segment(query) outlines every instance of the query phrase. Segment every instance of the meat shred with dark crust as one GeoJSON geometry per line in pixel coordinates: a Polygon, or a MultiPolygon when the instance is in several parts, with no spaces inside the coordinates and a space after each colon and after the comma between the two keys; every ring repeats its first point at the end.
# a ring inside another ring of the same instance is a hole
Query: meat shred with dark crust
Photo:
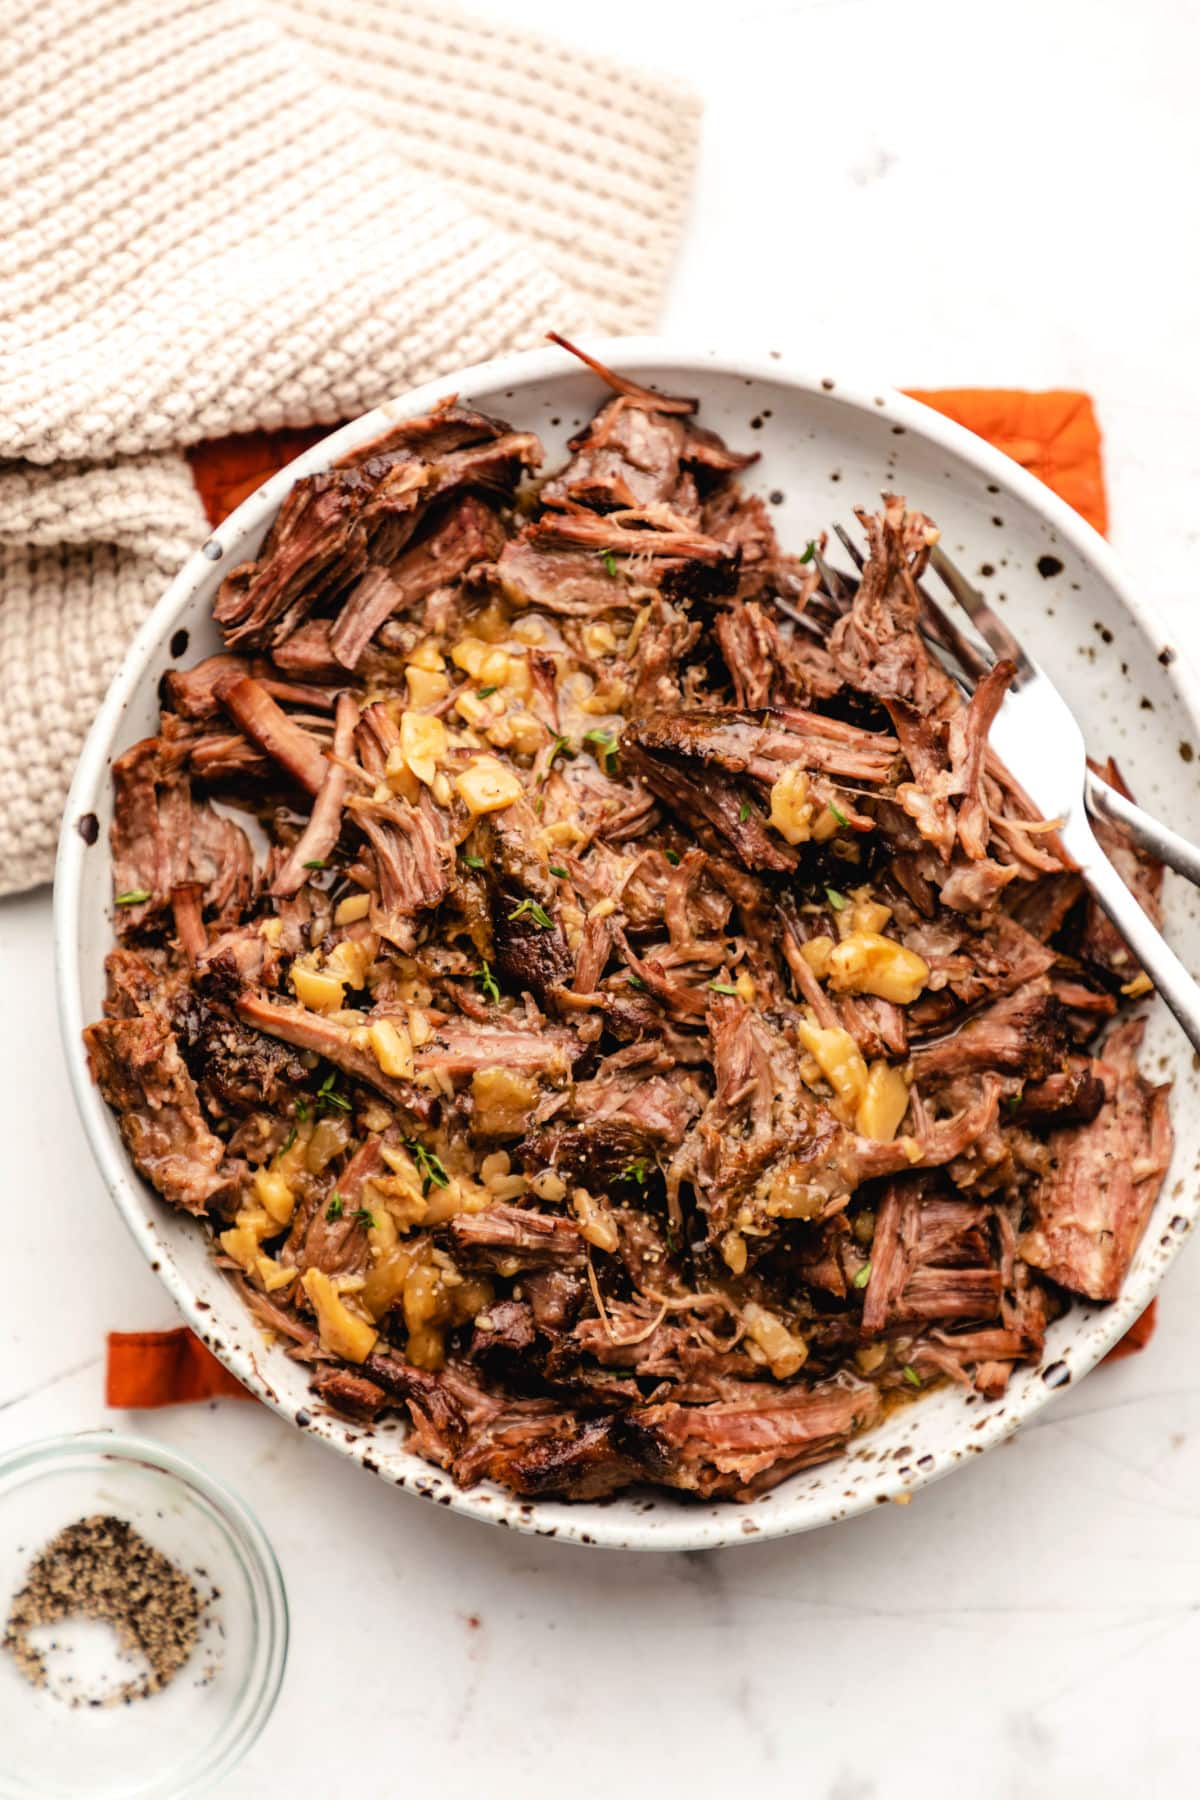
{"type": "MultiPolygon", "coordinates": [[[[635,1482],[743,1501],[840,1450],[889,1406],[945,1379],[997,1396],[1071,1295],[1117,1296],[1170,1159],[1166,1096],[1137,1073],[1141,1020],[1109,1021],[1143,985],[1130,957],[987,742],[1012,669],[1001,664],[967,704],[925,647],[917,583],[936,529],[895,495],[861,519],[871,551],[861,576],[827,592],[815,562],[780,549],[766,511],[735,479],[751,462],[696,422],[695,407],[596,369],[613,392],[548,481],[521,489],[542,458],[535,437],[449,401],[293,489],[258,558],[228,575],[214,610],[229,652],[167,676],[160,731],[116,760],[112,838],[117,932],[105,1018],[86,1032],[93,1072],[137,1167],[169,1202],[203,1218],[254,1316],[308,1363],[320,1402],[358,1421],[404,1412],[410,1447],[467,1484],[489,1478],[520,1494],[596,1498],[635,1482]],[[268,839],[257,857],[237,814],[268,839]]],[[[1109,827],[1111,849],[1149,911],[1158,907],[1159,872],[1109,827]]]]}

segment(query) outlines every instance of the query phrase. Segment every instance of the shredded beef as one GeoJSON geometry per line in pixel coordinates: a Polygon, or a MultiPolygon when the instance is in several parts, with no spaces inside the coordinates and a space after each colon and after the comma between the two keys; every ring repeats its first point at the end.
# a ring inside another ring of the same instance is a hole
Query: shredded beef
{"type": "MultiPolygon", "coordinates": [[[[226,577],[214,610],[226,649],[164,678],[159,729],[113,763],[115,932],[105,1017],[86,1032],[91,1068],[138,1169],[167,1202],[203,1218],[253,1318],[306,1364],[320,1405],[360,1422],[402,1414],[408,1447],[467,1485],[488,1479],[526,1497],[600,1498],[635,1483],[743,1502],[840,1451],[898,1401],[941,1381],[997,1398],[1071,1294],[1114,1299],[1135,1254],[1171,1154],[1165,1092],[1138,1074],[1137,969],[987,738],[1013,670],[1002,663],[964,701],[923,637],[919,582],[937,528],[894,494],[862,519],[870,555],[854,577],[778,544],[769,509],[737,480],[753,461],[697,422],[695,402],[638,385],[584,358],[610,392],[545,482],[537,438],[451,399],[292,488],[258,556],[226,577]]],[[[1162,873],[1111,830],[1105,845],[1153,917],[1162,873]]]]}

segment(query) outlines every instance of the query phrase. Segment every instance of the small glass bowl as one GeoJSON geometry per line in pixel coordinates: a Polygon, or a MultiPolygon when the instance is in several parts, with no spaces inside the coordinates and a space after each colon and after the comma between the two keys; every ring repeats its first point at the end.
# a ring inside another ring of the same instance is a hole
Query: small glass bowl
{"type": "MultiPolygon", "coordinates": [[[[85,1516],[108,1512],[130,1522],[138,1532],[192,1578],[205,1605],[199,1638],[189,1661],[162,1691],[121,1705],[69,1704],[73,1692],[94,1692],[101,1669],[112,1679],[112,1632],[88,1621],[65,1622],[52,1629],[58,1649],[47,1654],[48,1686],[33,1687],[10,1655],[0,1649],[0,1793],[6,1799],[179,1800],[207,1791],[232,1769],[258,1737],[276,1702],[288,1653],[288,1610],[281,1572],[261,1527],[238,1498],[190,1462],[158,1444],[114,1432],[98,1431],[48,1440],[0,1456],[0,1635],[32,1560],[58,1531],[85,1516]]],[[[32,1634],[34,1643],[45,1650],[46,1630],[32,1634]]]]}

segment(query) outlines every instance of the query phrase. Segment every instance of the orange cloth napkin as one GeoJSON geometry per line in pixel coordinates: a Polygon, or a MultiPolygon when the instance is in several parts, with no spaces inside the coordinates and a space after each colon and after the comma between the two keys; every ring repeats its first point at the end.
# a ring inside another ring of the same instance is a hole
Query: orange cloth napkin
{"type": "MultiPolygon", "coordinates": [[[[1090,397],[1080,392],[961,389],[935,390],[910,390],[913,397],[985,438],[1052,488],[1102,533],[1108,525],[1099,429],[1090,397]]],[[[109,1334],[106,1403],[112,1407],[141,1408],[225,1396],[252,1398],[186,1327],[164,1332],[109,1334]]],[[[201,444],[190,453],[193,477],[211,523],[217,524],[268,477],[325,434],[325,427],[237,437],[201,444]]],[[[1111,1353],[1110,1360],[1142,1349],[1154,1331],[1156,1302],[1152,1303],[1111,1353]]]]}

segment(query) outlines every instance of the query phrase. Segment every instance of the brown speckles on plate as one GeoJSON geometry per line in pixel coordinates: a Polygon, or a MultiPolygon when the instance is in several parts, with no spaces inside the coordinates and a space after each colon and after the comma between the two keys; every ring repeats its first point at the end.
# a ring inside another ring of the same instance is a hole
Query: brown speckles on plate
{"type": "Polygon", "coordinates": [[[172,634],[169,645],[170,654],[173,660],[177,660],[187,652],[190,642],[190,632],[185,628],[180,628],[172,634]]]}
{"type": "Polygon", "coordinates": [[[835,387],[835,381],[829,378],[822,378],[820,384],[823,390],[830,392],[834,391],[835,387]]]}
{"type": "Polygon", "coordinates": [[[1043,579],[1051,579],[1062,573],[1064,565],[1058,557],[1048,554],[1044,554],[1037,559],[1036,568],[1043,579]]]}
{"type": "Polygon", "coordinates": [[[1004,524],[1003,518],[998,515],[993,515],[991,521],[993,527],[1002,528],[1004,524]]]}
{"type": "Polygon", "coordinates": [[[76,828],[84,843],[90,847],[97,842],[99,834],[99,823],[96,813],[88,812],[81,815],[76,822],[76,828]]]}
{"type": "Polygon", "coordinates": [[[996,571],[994,565],[988,562],[984,562],[979,567],[979,575],[983,578],[987,579],[995,575],[996,571]]]}
{"type": "Polygon", "coordinates": [[[1043,1370],[1041,1378],[1045,1385],[1051,1388],[1058,1388],[1069,1384],[1072,1375],[1066,1363],[1060,1360],[1053,1363],[1043,1370]]]}
{"type": "Polygon", "coordinates": [[[1195,753],[1194,748],[1190,741],[1184,739],[1179,742],[1178,749],[1178,753],[1181,760],[1185,763],[1189,764],[1194,761],[1195,753]]]}

